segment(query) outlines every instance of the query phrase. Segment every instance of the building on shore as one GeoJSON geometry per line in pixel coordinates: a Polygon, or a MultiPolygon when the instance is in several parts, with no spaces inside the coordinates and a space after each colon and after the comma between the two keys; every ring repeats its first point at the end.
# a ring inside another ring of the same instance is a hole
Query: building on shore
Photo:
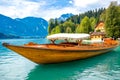
{"type": "Polygon", "coordinates": [[[95,28],[94,32],[90,33],[90,36],[91,40],[95,40],[99,41],[103,40],[103,37],[104,39],[106,35],[105,32],[105,25],[103,21],[100,21],[95,27],[95,28]]]}
{"type": "Polygon", "coordinates": [[[94,33],[95,32],[105,32],[105,25],[103,21],[100,21],[95,27],[94,33]]]}

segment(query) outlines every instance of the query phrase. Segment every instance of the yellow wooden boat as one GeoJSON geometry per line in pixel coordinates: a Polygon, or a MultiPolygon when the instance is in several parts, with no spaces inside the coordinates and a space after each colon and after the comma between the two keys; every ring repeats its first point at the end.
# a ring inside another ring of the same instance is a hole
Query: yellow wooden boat
{"type": "Polygon", "coordinates": [[[98,55],[104,53],[108,52],[112,50],[118,46],[118,43],[116,41],[112,40],[107,41],[107,40],[102,43],[83,44],[82,45],[81,40],[87,38],[85,37],[90,37],[86,35],[82,36],[83,34],[79,36],[78,35],[80,34],[76,34],[75,36],[70,37],[70,36],[66,34],[67,36],[66,38],[65,34],[59,34],[57,35],[58,37],[53,36],[55,35],[50,36],[46,37],[52,41],[52,43],[50,44],[37,44],[31,43],[20,46],[16,45],[12,45],[7,43],[3,43],[3,46],[7,47],[9,49],[14,51],[30,60],[36,63],[41,64],[52,63],[56,63],[70,61],[81,59],[82,59],[98,55]],[[65,39],[67,42],[62,43],[58,44],[53,44],[55,40],[57,40],[58,39],[65,39]],[[77,41],[78,42],[68,42],[68,39],[73,39],[77,41]],[[74,37],[77,35],[79,37],[74,37]]]}

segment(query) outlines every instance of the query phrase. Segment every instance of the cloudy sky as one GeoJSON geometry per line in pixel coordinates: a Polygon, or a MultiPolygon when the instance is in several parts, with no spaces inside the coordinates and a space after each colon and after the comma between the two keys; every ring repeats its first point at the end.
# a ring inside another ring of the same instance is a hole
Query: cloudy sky
{"type": "Polygon", "coordinates": [[[8,16],[12,18],[23,18],[28,16],[41,17],[47,20],[51,19],[49,18],[54,18],[58,17],[62,14],[69,13],[78,14],[86,11],[91,10],[98,8],[104,7],[108,7],[108,5],[109,5],[111,1],[118,1],[119,4],[120,0],[0,0],[0,14],[2,14],[8,16]]]}

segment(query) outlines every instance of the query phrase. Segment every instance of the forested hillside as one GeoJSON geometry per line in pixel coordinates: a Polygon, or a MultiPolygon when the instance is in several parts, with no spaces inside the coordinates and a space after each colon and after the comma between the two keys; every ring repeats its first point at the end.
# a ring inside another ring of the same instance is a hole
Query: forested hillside
{"type": "Polygon", "coordinates": [[[50,36],[50,34],[61,33],[88,33],[93,32],[96,25],[99,21],[103,21],[105,25],[105,29],[106,37],[113,37],[117,38],[120,37],[120,5],[116,2],[118,1],[112,1],[108,8],[107,9],[103,8],[92,10],[88,11],[84,13],[80,13],[82,14],[72,16],[65,21],[59,21],[56,19],[51,19],[50,18],[49,23],[48,30],[50,36]]]}
{"type": "Polygon", "coordinates": [[[80,13],[82,14],[72,16],[65,21],[59,21],[56,19],[50,19],[49,22],[48,30],[49,34],[61,33],[65,32],[63,33],[81,33],[85,31],[83,30],[87,31],[84,33],[90,33],[88,32],[93,31],[95,26],[98,21],[99,23],[99,18],[102,12],[103,13],[105,10],[105,8],[101,8],[99,9],[91,10],[84,13],[80,13]]]}

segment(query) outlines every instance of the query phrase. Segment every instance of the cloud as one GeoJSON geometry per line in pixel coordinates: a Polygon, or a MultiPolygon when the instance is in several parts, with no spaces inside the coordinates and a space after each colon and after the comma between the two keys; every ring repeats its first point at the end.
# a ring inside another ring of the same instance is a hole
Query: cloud
{"type": "Polygon", "coordinates": [[[74,1],[69,1],[70,4],[74,3],[72,2],[74,1]]]}
{"type": "Polygon", "coordinates": [[[68,13],[78,14],[80,12],[76,9],[71,7],[67,7],[59,9],[55,8],[57,9],[53,8],[52,8],[43,12],[44,13],[40,15],[42,16],[47,20],[49,20],[51,18],[56,18],[60,17],[60,15],[68,13]]]}
{"type": "MultiPolygon", "coordinates": [[[[10,0],[12,1],[8,0],[4,0],[0,1],[3,2],[1,3],[5,5],[0,5],[0,13],[1,13],[7,16],[14,18],[23,18],[29,16],[41,17],[47,20],[51,19],[49,18],[54,18],[58,17],[62,14],[69,13],[77,13],[77,10],[71,7],[61,7],[61,5],[57,3],[56,4],[56,0],[52,0],[52,1],[53,2],[49,3],[51,1],[47,1],[47,3],[45,0],[41,1],[43,0],[39,1],[29,0],[30,1],[26,0],[10,0]],[[58,4],[58,6],[54,5],[57,4],[58,4]]],[[[69,4],[69,1],[68,2],[69,4]]]]}
{"type": "Polygon", "coordinates": [[[81,0],[73,0],[74,6],[81,7],[86,7],[91,4],[97,3],[99,1],[97,0],[83,0],[85,1],[81,0]]]}
{"type": "Polygon", "coordinates": [[[99,0],[99,5],[104,6],[106,8],[109,6],[112,1],[117,1],[118,4],[120,4],[120,0],[105,0],[104,2],[101,0],[99,0]]]}
{"type": "MultiPolygon", "coordinates": [[[[78,14],[85,11],[89,10],[103,7],[107,7],[110,4],[111,0],[104,0],[106,1],[98,0],[1,0],[0,3],[0,14],[1,14],[14,18],[23,18],[29,16],[41,17],[47,20],[51,19],[49,18],[54,18],[58,17],[63,14],[68,13],[78,14]]],[[[120,2],[120,0],[118,0],[116,1],[120,2]]]]}
{"type": "Polygon", "coordinates": [[[9,16],[13,18],[20,17],[22,18],[28,16],[36,16],[34,15],[40,12],[36,12],[41,8],[42,8],[42,6],[46,4],[44,1],[38,3],[36,2],[32,2],[24,0],[18,1],[20,0],[10,0],[12,1],[6,0],[8,1],[3,1],[4,5],[0,5],[0,13],[4,14],[5,15],[9,16]]]}

